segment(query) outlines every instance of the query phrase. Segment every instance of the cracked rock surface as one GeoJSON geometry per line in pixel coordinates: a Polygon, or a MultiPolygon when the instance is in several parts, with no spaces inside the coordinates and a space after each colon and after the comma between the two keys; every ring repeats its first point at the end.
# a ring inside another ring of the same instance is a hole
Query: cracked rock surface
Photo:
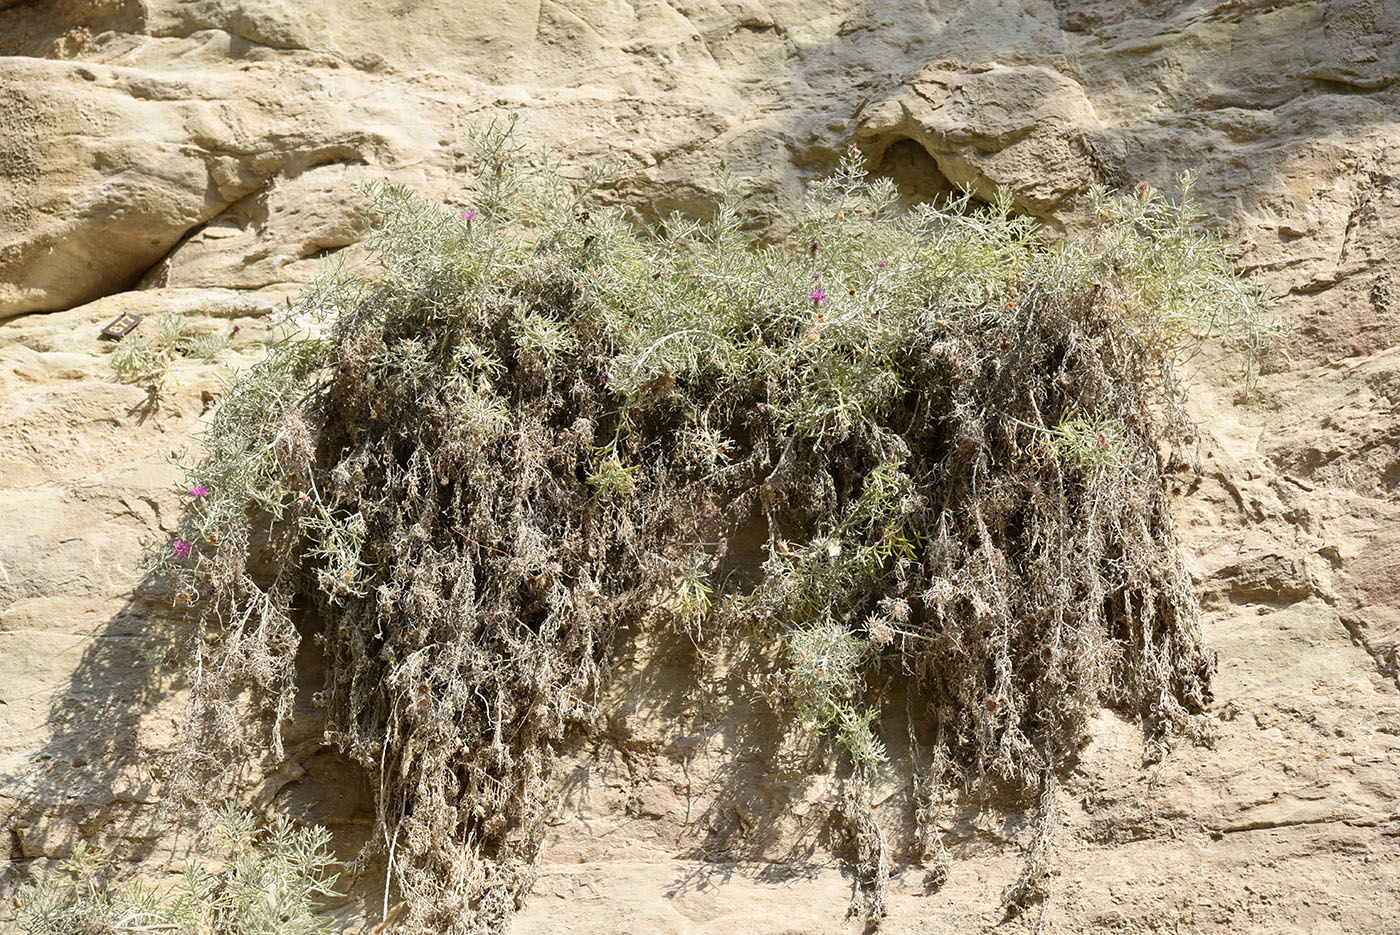
{"type": "MultiPolygon", "coordinates": [[[[1223,356],[1197,361],[1193,405],[1203,431],[1198,463],[1168,479],[1218,665],[1215,749],[1179,749],[1159,767],[1143,767],[1136,732],[1106,712],[1062,796],[1048,924],[1063,932],[1395,933],[1400,913],[1400,98],[1400,7],[1392,0],[1234,0],[1227,2],[848,0],[478,0],[0,0],[0,756],[1,892],[45,872],[80,839],[100,842],[156,881],[177,869],[190,842],[161,813],[162,765],[184,706],[177,662],[180,625],[134,570],[142,540],[168,537],[181,503],[168,453],[189,446],[221,388],[217,366],[184,360],[158,409],[140,388],[112,382],[100,327],[121,313],[181,315],[196,332],[237,333],[231,364],[257,361],[277,308],[330,257],[361,263],[357,185],[388,178],[453,206],[467,207],[467,129],[517,110],[526,142],[552,145],[569,162],[619,161],[612,197],[651,217],[706,210],[723,160],[759,210],[779,224],[850,141],[858,142],[909,198],[1009,185],[1018,209],[1059,230],[1081,224],[1089,185],[1170,187],[1181,170],[1200,169],[1196,192],[1213,226],[1239,242],[1239,270],[1266,282],[1295,326],[1246,400],[1223,356]]],[[[558,773],[559,801],[538,886],[514,926],[522,933],[833,933],[860,929],[844,916],[851,886],[840,833],[829,826],[833,779],[783,736],[748,666],[723,658],[706,668],[658,634],[637,634],[615,664],[599,732],[577,741],[558,773]]],[[[907,837],[909,801],[897,728],[878,809],[898,854],[885,933],[1030,931],[1038,919],[1002,920],[998,897],[1015,875],[1027,828],[1011,803],[952,802],[943,827],[954,862],[946,884],[929,893],[907,837]]],[[[322,748],[317,710],[296,711],[284,761],[248,763],[248,801],[330,825],[349,857],[369,827],[365,778],[322,748]]],[[[379,897],[372,866],[339,913],[347,930],[375,924],[379,897]]]]}

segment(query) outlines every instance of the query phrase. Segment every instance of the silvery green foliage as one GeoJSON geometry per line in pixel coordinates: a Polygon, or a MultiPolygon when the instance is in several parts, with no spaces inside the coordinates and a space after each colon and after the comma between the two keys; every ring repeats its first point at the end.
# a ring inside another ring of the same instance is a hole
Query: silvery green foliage
{"type": "Polygon", "coordinates": [[[224,334],[192,334],[179,314],[167,313],[156,317],[144,328],[147,336],[134,332],[121,339],[113,349],[110,362],[114,374],[121,382],[146,384],[154,396],[159,396],[168,386],[171,369],[178,358],[217,360],[230,345],[230,338],[224,334]]]}
{"type": "Polygon", "coordinates": [[[1072,411],[1066,413],[1052,431],[1059,452],[1068,463],[1077,468],[1112,466],[1119,464],[1124,453],[1125,441],[1122,427],[1111,419],[1086,417],[1072,411]]]}
{"type": "Polygon", "coordinates": [[[221,813],[217,828],[225,859],[217,869],[192,861],[172,887],[153,887],[138,881],[115,883],[115,872],[106,850],[79,842],[50,878],[18,894],[18,916],[27,935],[140,935],[157,931],[184,935],[327,935],[333,928],[322,907],[325,900],[334,896],[335,874],[327,872],[336,863],[328,851],[330,833],[319,827],[298,828],[282,816],[263,827],[249,814],[230,807],[221,813]]]}

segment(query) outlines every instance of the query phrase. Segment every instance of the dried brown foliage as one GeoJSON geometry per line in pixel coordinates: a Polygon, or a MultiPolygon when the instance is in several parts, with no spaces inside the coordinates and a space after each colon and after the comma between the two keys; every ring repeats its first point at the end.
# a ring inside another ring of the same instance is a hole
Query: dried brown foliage
{"type": "Polygon", "coordinates": [[[379,845],[416,931],[498,932],[531,884],[550,800],[550,761],[568,729],[589,722],[602,664],[620,623],[674,624],[678,640],[776,636],[787,647],[786,693],[802,726],[831,730],[851,759],[845,812],[871,917],[879,917],[889,854],[861,790],[880,753],[876,687],[896,683],[909,699],[921,833],[931,860],[945,854],[933,823],[940,790],[998,786],[1038,796],[1041,830],[1007,902],[1020,906],[1043,895],[1055,778],[1076,757],[1091,713],[1106,703],[1140,719],[1153,756],[1180,730],[1200,738],[1212,667],[1163,488],[1163,466],[1189,438],[1168,343],[1145,334],[1120,254],[1035,256],[1027,226],[1006,214],[891,221],[881,192],[850,172],[834,202],[818,199],[799,254],[755,250],[732,211],[686,233],[646,241],[614,215],[592,217],[566,202],[529,248],[512,252],[474,217],[464,225],[391,191],[389,229],[412,244],[382,246],[384,281],[313,292],[328,330],[281,346],[228,397],[195,478],[216,490],[184,537],[216,537],[175,570],[190,595],[212,588],[198,670],[196,751],[241,735],[228,703],[249,680],[271,688],[285,711],[299,619],[325,652],[328,738],[375,777],[379,845]],[[726,531],[763,522],[771,545],[761,575],[739,587],[708,576],[726,531]]]}

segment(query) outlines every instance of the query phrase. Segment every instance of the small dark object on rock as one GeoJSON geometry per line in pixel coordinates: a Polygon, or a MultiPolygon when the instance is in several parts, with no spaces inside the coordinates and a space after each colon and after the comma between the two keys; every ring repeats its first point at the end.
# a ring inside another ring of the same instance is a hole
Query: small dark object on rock
{"type": "Polygon", "coordinates": [[[128,313],[123,313],[104,327],[99,336],[115,340],[119,340],[136,328],[145,316],[128,313]]]}

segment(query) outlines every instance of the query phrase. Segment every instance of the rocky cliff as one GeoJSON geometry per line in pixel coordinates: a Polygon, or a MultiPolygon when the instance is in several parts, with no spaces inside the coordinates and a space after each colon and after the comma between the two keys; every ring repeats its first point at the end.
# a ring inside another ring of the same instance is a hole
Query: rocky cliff
{"type": "MultiPolygon", "coordinates": [[[[168,536],[181,505],[166,454],[189,445],[220,390],[218,367],[182,360],[162,401],[111,379],[101,326],[121,313],[180,315],[197,332],[234,335],[234,363],[256,361],[276,309],[331,256],[361,261],[357,182],[386,177],[448,204],[465,205],[467,129],[519,111],[524,138],[577,165],[614,160],[619,175],[607,195],[650,215],[705,211],[723,161],[758,208],[778,221],[848,142],[857,141],[912,200],[964,185],[981,192],[1009,185],[1019,210],[1058,230],[1078,224],[1090,184],[1169,186],[1182,169],[1200,169],[1197,193],[1215,226],[1240,242],[1239,270],[1268,284],[1296,325],[1247,399],[1223,362],[1203,359],[1194,377],[1201,460],[1172,479],[1178,519],[1219,659],[1216,748],[1179,750],[1157,769],[1143,769],[1135,733],[1107,713],[1061,801],[1050,924],[1065,932],[1394,932],[1400,915],[1400,382],[1400,4],[1392,0],[911,2],[507,0],[0,0],[0,782],[0,813],[10,838],[3,886],[23,882],[82,839],[101,841],[152,876],[176,869],[183,843],[157,808],[166,778],[160,765],[182,711],[177,621],[165,596],[142,589],[135,565],[141,540],[168,536]]],[[[516,925],[519,932],[837,932],[848,926],[841,832],[826,823],[831,781],[791,748],[741,672],[640,633],[615,665],[600,732],[579,740],[559,778],[560,803],[537,890],[516,925]]],[[[1027,827],[1001,803],[960,802],[947,813],[952,876],[930,893],[917,865],[898,864],[885,932],[990,931],[1027,827]]],[[[367,829],[364,780],[320,746],[316,712],[297,711],[285,760],[248,765],[252,799],[340,829],[347,847],[367,829]]],[[[891,773],[885,811],[895,816],[908,793],[891,773]]]]}

